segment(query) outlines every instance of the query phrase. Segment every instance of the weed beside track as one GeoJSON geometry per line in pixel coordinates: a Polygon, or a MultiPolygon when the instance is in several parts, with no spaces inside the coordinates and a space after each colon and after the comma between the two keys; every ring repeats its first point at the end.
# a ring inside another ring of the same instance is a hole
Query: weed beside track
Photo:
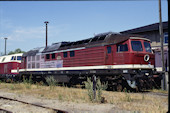
{"type": "MultiPolygon", "coordinates": [[[[0,83],[0,90],[2,91],[14,93],[20,95],[31,95],[37,98],[56,99],[62,102],[74,102],[79,104],[84,103],[94,103],[89,99],[87,90],[85,89],[75,88],[71,88],[64,86],[55,86],[52,88],[49,87],[51,86],[47,86],[39,84],[16,83],[15,83],[0,83]]],[[[103,97],[104,97],[107,104],[111,104],[116,106],[119,109],[134,111],[150,112],[159,113],[159,112],[163,113],[167,111],[168,109],[168,96],[162,96],[150,94],[148,93],[152,91],[150,91],[147,93],[135,93],[123,92],[103,91],[102,96],[103,97]]],[[[167,94],[167,92],[163,92],[166,94],[167,94]]]]}

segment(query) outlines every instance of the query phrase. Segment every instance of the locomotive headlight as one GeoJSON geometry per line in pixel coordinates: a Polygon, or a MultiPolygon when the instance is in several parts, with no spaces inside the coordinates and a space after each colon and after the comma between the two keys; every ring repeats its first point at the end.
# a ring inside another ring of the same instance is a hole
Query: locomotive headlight
{"type": "Polygon", "coordinates": [[[149,61],[150,57],[147,53],[144,57],[144,61],[147,61],[145,62],[149,61]]]}
{"type": "Polygon", "coordinates": [[[145,73],[146,76],[150,75],[148,74],[150,73],[145,73]]]}

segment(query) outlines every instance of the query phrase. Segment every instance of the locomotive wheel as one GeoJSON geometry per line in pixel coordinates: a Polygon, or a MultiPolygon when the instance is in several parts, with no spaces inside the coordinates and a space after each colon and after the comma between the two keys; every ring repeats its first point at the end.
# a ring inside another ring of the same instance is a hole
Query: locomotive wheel
{"type": "Polygon", "coordinates": [[[121,84],[117,84],[116,89],[116,90],[120,92],[124,89],[123,88],[121,84]]]}

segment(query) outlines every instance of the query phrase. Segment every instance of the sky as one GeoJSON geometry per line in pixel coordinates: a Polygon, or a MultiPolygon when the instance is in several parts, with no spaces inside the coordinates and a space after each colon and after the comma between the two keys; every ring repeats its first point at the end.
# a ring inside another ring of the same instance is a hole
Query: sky
{"type": "MultiPolygon", "coordinates": [[[[111,1],[0,1],[0,54],[4,54],[5,42],[4,37],[7,37],[7,52],[12,51],[19,48],[23,51],[28,51],[34,48],[39,47],[45,46],[46,29],[44,21],[49,21],[48,28],[48,45],[51,45],[53,43],[65,41],[76,41],[92,37],[96,34],[107,32],[119,32],[159,22],[159,7],[158,0],[134,0],[126,1],[124,0],[120,1],[116,1],[111,1]]],[[[162,21],[168,21],[168,5],[167,0],[161,0],[162,6],[162,21]]]]}

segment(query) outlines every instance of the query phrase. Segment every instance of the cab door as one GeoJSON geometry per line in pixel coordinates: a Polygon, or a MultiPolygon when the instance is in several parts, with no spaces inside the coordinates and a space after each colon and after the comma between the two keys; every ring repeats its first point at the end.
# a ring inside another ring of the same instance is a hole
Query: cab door
{"type": "Polygon", "coordinates": [[[105,62],[106,65],[112,65],[113,63],[112,64],[113,60],[113,51],[112,46],[106,46],[106,48],[104,49],[106,49],[105,62]]]}

